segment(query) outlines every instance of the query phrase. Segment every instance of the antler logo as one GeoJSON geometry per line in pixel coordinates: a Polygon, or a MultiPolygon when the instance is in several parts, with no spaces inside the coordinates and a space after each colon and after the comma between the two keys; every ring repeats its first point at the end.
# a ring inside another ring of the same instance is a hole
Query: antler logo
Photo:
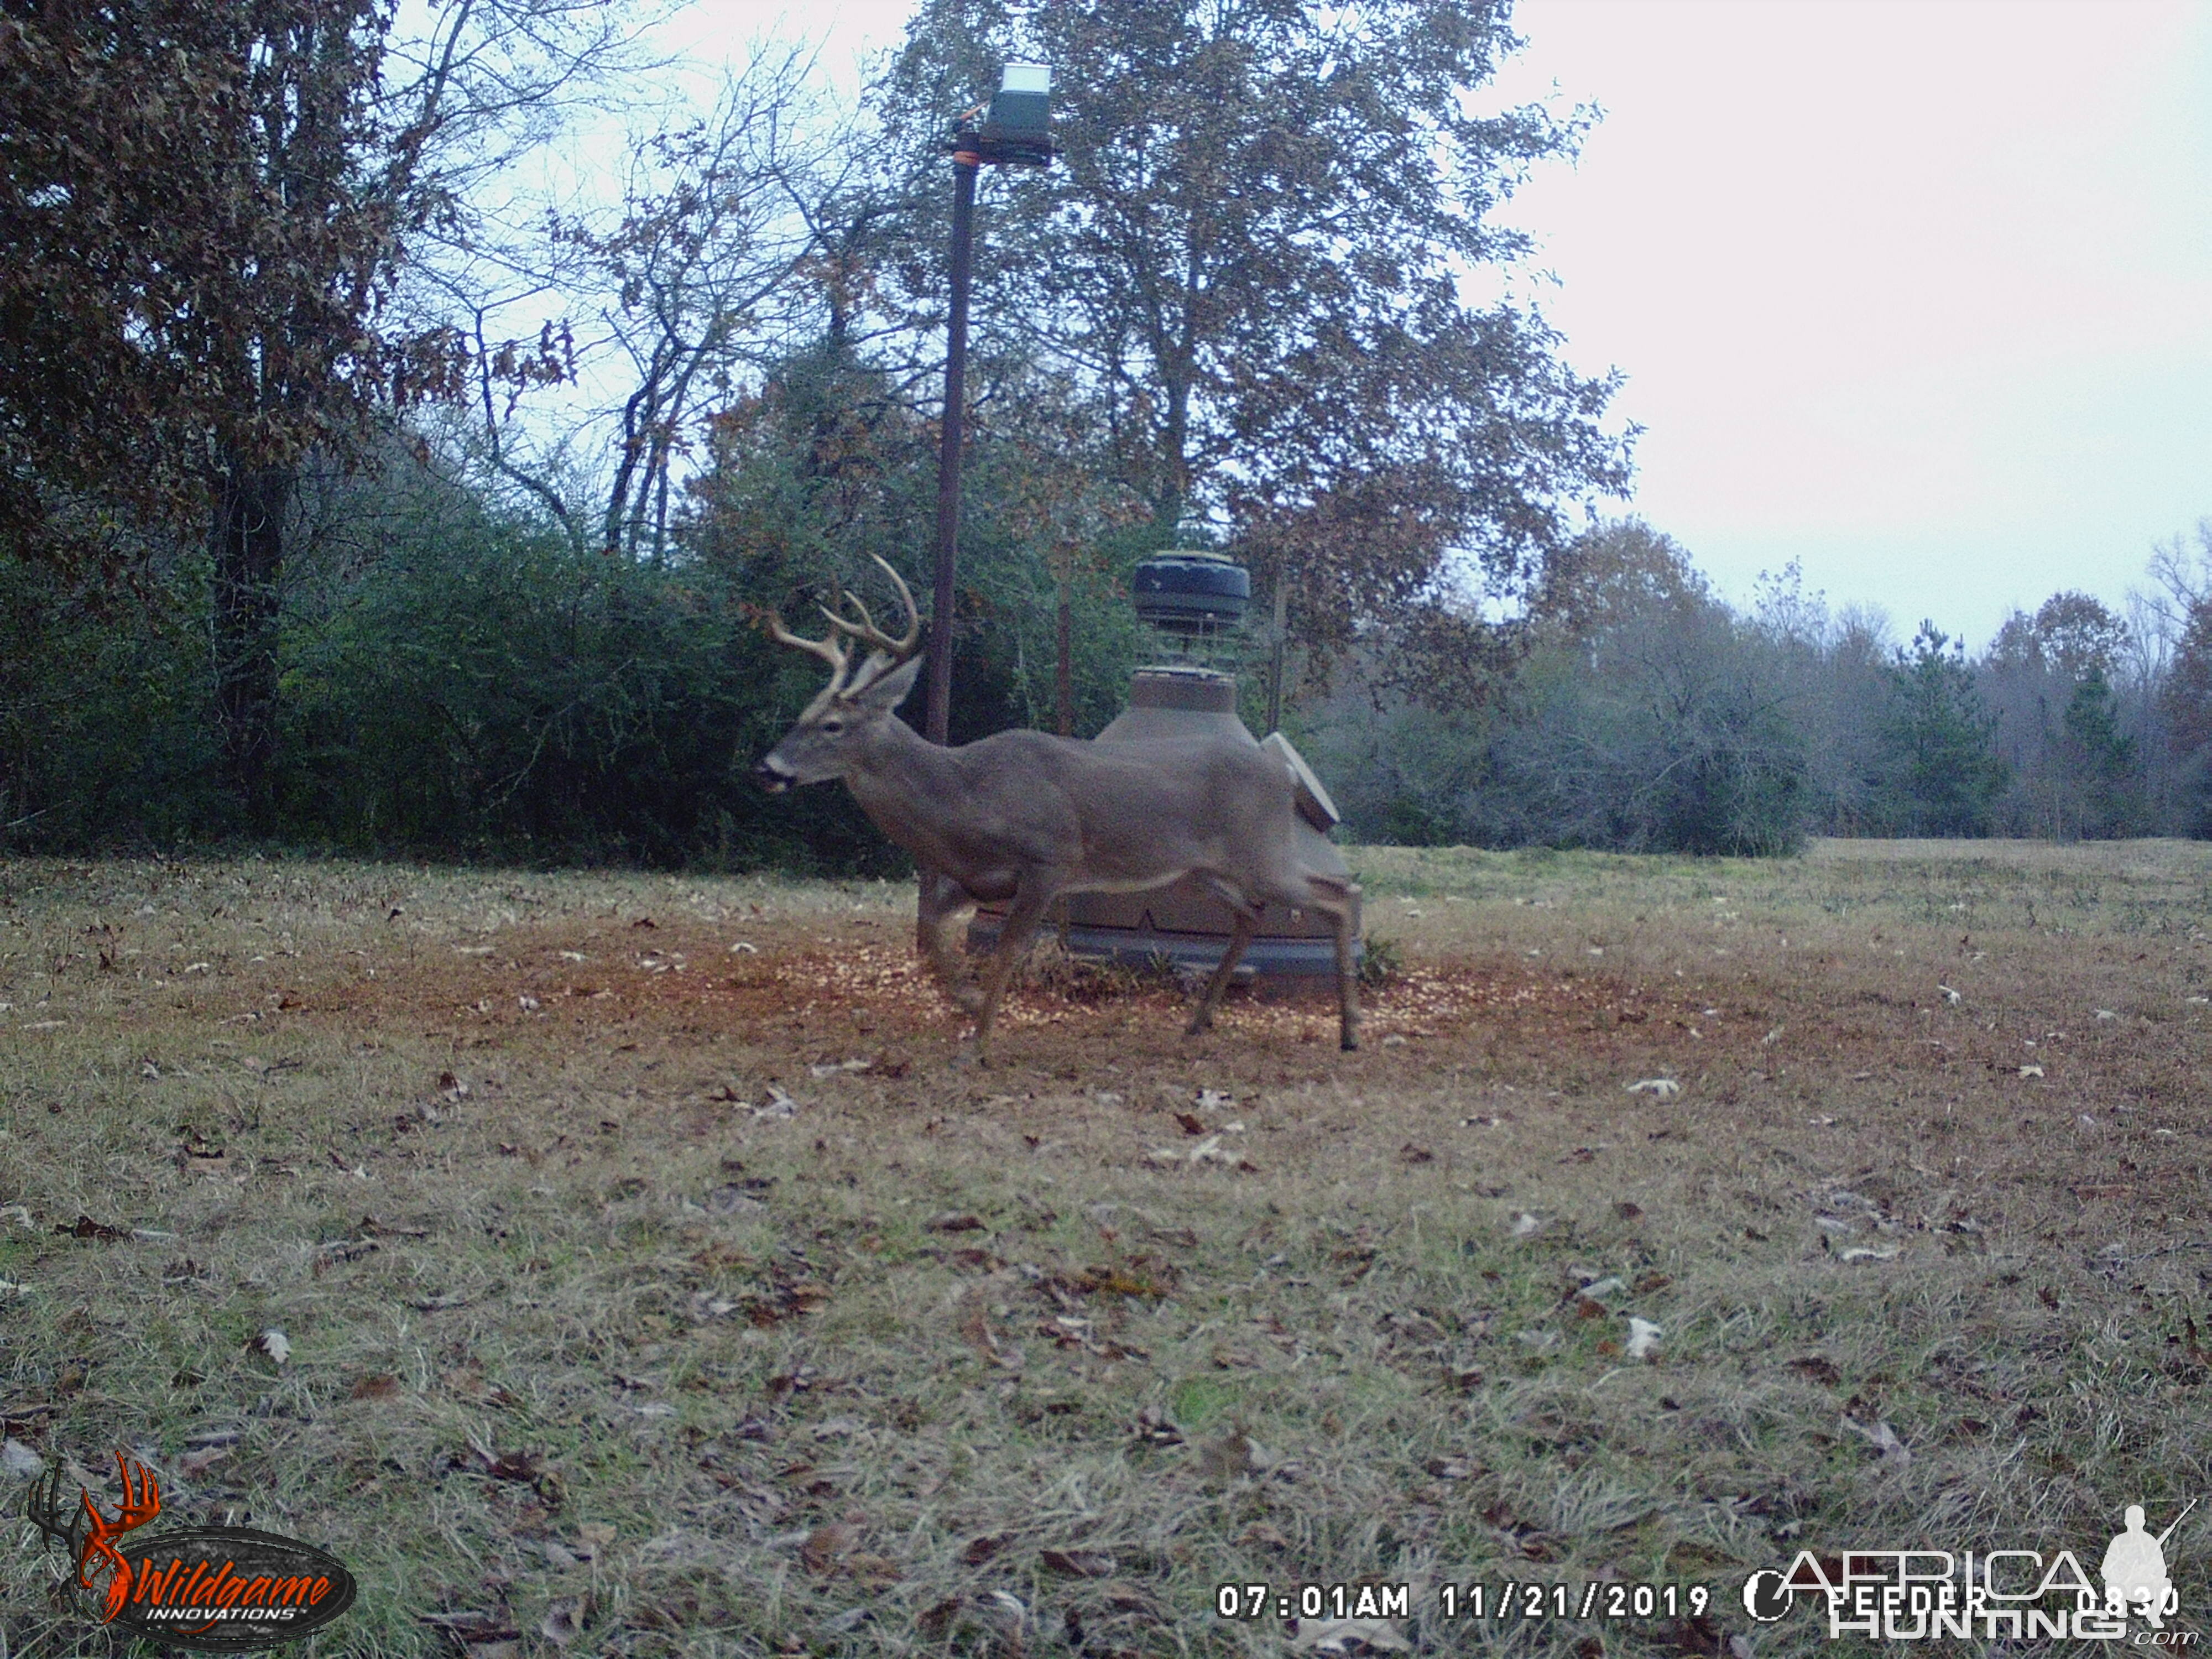
{"type": "Polygon", "coordinates": [[[76,1558],[76,1583],[87,1590],[100,1590],[99,1574],[107,1574],[102,1603],[102,1623],[112,1622],[129,1602],[133,1569],[115,1545],[117,1538],[155,1519],[161,1512],[159,1486],[150,1471],[115,1454],[125,1496],[113,1521],[103,1516],[89,1492],[80,1488],[81,1515],[64,1517],[60,1498],[60,1472],[57,1468],[33,1491],[27,1508],[31,1517],[48,1536],[66,1544],[76,1558]]]}
{"type": "Polygon", "coordinates": [[[117,1454],[123,1500],[112,1519],[85,1490],[74,1505],[65,1501],[58,1468],[33,1482],[24,1509],[51,1544],[74,1559],[76,1587],[99,1599],[102,1622],[172,1645],[235,1654],[294,1641],[335,1620],[352,1605],[358,1587],[345,1565],[326,1553],[295,1540],[241,1526],[207,1525],[140,1531],[162,1514],[159,1485],[149,1469],[117,1454]]]}

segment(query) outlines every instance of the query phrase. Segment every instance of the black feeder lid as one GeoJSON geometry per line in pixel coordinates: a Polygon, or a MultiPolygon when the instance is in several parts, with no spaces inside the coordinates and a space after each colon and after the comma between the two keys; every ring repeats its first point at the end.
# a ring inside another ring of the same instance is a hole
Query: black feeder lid
{"type": "Polygon", "coordinates": [[[1247,569],[1218,555],[1179,551],[1159,554],[1135,566],[1132,580],[1132,599],[1138,616],[1143,621],[1171,632],[1196,633],[1234,629],[1241,625],[1250,599],[1250,580],[1247,569]]]}

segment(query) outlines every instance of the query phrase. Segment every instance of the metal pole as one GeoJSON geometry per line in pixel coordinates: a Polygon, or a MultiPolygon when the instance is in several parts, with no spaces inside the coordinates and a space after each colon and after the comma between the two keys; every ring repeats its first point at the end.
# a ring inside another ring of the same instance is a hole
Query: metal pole
{"type": "Polygon", "coordinates": [[[1270,732],[1280,728],[1281,697],[1286,629],[1287,558],[1285,555],[1279,565],[1273,585],[1273,611],[1267,721],[1270,732]]]}
{"type": "Polygon", "coordinates": [[[933,600],[928,637],[927,738],[940,745],[948,741],[955,573],[959,506],[962,437],[974,205],[980,156],[962,150],[954,156],[956,191],[953,213],[945,386],[939,458],[933,600]]]}

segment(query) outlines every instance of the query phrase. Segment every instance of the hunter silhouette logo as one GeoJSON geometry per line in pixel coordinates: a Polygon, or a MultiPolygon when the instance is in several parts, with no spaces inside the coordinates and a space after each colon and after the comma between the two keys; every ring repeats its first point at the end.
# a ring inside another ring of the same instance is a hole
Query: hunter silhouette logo
{"type": "Polygon", "coordinates": [[[2162,1548],[2198,1500],[2192,1499],[2173,1522],[2154,1538],[2146,1532],[2146,1510],[2140,1505],[2129,1505],[2124,1513],[2125,1530],[2111,1541],[2100,1568],[2109,1604],[2131,1608],[2154,1631],[2163,1630],[2163,1615],[2179,1610],[2179,1597],[2168,1577],[2162,1548]]]}
{"type": "Polygon", "coordinates": [[[141,1532],[161,1514],[160,1486],[149,1469],[116,1455],[123,1495],[112,1520],[88,1490],[81,1489],[76,1507],[64,1502],[59,1468],[32,1484],[25,1512],[49,1541],[74,1558],[76,1587],[100,1596],[100,1620],[169,1644],[224,1652],[246,1651],[298,1638],[333,1621],[350,1607],[357,1588],[345,1567],[325,1552],[293,1540],[243,1527],[208,1526],[141,1532]]]}

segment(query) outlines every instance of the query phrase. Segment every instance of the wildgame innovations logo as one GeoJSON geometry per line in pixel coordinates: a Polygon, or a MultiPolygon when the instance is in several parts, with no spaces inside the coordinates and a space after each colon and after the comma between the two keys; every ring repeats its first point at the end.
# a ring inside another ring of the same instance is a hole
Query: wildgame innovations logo
{"type": "Polygon", "coordinates": [[[1753,1620],[1769,1624],[1787,1618],[1800,1601],[1818,1597],[1825,1608],[1831,1640],[1850,1634],[1884,1641],[1960,1640],[2030,1642],[2049,1639],[2124,1642],[2134,1646],[2192,1649],[2202,1645],[2201,1632],[2170,1624],[2180,1611],[2180,1597],[2167,1571],[2166,1547],[2197,1502],[2193,1499],[2160,1533],[2150,1534],[2144,1506],[2128,1506],[2123,1528],[2106,1547],[2094,1577],[2072,1550],[1997,1549],[1986,1551],[1869,1550],[1826,1555],[1802,1550],[1786,1570],[1755,1572],[1743,1585],[1743,1603],[1753,1620]]]}
{"type": "Polygon", "coordinates": [[[326,1553],[299,1541],[244,1527],[204,1526],[140,1532],[161,1514],[160,1487],[150,1470],[116,1455],[124,1496],[112,1518],[105,1515],[89,1491],[80,1487],[76,1505],[66,1503],[58,1468],[32,1485],[24,1511],[47,1540],[72,1559],[74,1589],[95,1600],[100,1620],[167,1644],[222,1652],[247,1651],[297,1639],[331,1623],[351,1606],[357,1588],[347,1568],[326,1553]]]}

